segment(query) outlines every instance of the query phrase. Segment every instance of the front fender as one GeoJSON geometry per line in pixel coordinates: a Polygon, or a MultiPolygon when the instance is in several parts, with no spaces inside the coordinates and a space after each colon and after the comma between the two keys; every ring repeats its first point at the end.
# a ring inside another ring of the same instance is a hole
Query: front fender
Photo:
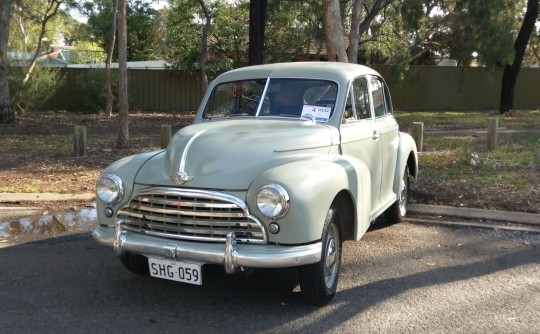
{"type": "Polygon", "coordinates": [[[369,196],[371,184],[369,171],[366,165],[357,159],[336,155],[306,157],[271,168],[258,175],[249,187],[247,195],[247,203],[251,211],[256,213],[267,226],[272,221],[266,218],[259,212],[256,202],[257,193],[261,187],[269,183],[278,183],[286,189],[290,198],[290,209],[285,216],[276,220],[280,227],[280,232],[276,234],[269,234],[269,241],[284,244],[298,244],[309,243],[320,240],[326,215],[337,194],[344,190],[349,193],[356,208],[355,233],[357,240],[369,225],[370,200],[369,196]]]}
{"type": "MultiPolygon", "coordinates": [[[[102,175],[113,173],[119,176],[122,180],[124,187],[124,193],[122,199],[117,203],[110,205],[113,208],[115,214],[119,209],[127,204],[131,197],[133,190],[135,178],[140,169],[146,162],[159,153],[163,152],[163,150],[158,151],[153,151],[129,156],[116,161],[107,167],[101,174],[102,175]]],[[[105,207],[109,206],[103,202],[96,196],[96,205],[97,217],[99,224],[114,225],[114,216],[111,218],[107,218],[103,213],[105,207]]]]}

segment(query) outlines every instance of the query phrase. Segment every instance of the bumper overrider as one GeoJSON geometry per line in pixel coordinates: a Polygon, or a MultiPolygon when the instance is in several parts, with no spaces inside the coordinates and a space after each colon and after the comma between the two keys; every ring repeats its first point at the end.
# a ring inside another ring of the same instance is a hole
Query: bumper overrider
{"type": "Polygon", "coordinates": [[[265,244],[237,244],[235,234],[232,230],[227,234],[225,243],[199,242],[186,241],[163,238],[125,230],[122,226],[126,223],[122,220],[118,220],[115,228],[101,225],[96,228],[93,233],[94,238],[101,244],[113,247],[116,257],[121,257],[127,253],[141,254],[147,256],[175,260],[194,261],[206,264],[220,264],[224,266],[227,273],[233,273],[238,267],[265,268],[278,268],[295,267],[315,263],[321,261],[322,242],[305,245],[295,246],[281,246],[265,244]]]}

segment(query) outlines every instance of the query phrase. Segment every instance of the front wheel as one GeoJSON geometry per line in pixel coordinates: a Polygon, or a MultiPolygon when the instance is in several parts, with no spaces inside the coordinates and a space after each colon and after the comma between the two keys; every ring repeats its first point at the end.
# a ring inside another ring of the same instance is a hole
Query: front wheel
{"type": "Polygon", "coordinates": [[[321,261],[300,268],[300,282],[301,292],[305,301],[311,304],[321,306],[327,304],[334,296],[336,292],[340,270],[341,256],[341,248],[342,244],[340,234],[341,218],[337,208],[331,207],[328,212],[325,221],[322,237],[322,248],[321,261]]]}
{"type": "Polygon", "coordinates": [[[405,216],[407,212],[408,199],[409,181],[410,178],[408,166],[406,166],[400,183],[399,192],[397,201],[390,206],[385,213],[385,215],[389,223],[393,224],[400,223],[405,216]]]}

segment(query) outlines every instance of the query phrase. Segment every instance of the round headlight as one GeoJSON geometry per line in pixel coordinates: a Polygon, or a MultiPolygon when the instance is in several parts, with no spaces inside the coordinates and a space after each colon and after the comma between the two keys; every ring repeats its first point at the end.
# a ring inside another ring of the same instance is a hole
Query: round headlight
{"type": "Polygon", "coordinates": [[[102,201],[109,204],[118,202],[122,198],[124,189],[123,187],[123,183],[120,177],[115,174],[107,174],[100,177],[97,182],[96,193],[98,198],[102,201]]]}
{"type": "Polygon", "coordinates": [[[260,212],[265,216],[269,218],[278,218],[284,216],[287,212],[289,208],[289,196],[286,190],[281,186],[277,184],[269,184],[264,186],[258,191],[257,198],[257,205],[260,212]]]}

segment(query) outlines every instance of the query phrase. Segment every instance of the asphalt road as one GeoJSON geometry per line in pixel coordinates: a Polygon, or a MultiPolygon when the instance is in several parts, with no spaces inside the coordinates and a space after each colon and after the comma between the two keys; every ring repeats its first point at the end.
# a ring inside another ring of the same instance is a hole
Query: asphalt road
{"type": "Polygon", "coordinates": [[[126,271],[113,255],[112,250],[95,243],[87,233],[0,248],[0,332],[8,333],[244,333],[540,333],[540,235],[517,232],[502,232],[404,223],[369,231],[360,242],[347,242],[344,246],[343,266],[337,295],[330,305],[320,308],[304,305],[298,292],[296,270],[260,270],[249,275],[227,276],[218,268],[210,268],[204,272],[202,287],[134,275],[126,271]]]}

